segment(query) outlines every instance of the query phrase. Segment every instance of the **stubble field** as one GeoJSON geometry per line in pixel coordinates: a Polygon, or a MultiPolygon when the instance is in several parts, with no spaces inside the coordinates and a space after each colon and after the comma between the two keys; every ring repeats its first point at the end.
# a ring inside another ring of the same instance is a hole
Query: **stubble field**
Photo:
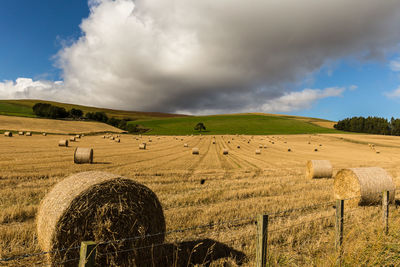
{"type": "MultiPolygon", "coordinates": [[[[168,231],[191,228],[191,230],[172,232],[166,236],[166,243],[182,243],[188,241],[203,242],[203,247],[197,247],[197,256],[206,262],[212,254],[215,260],[213,264],[219,266],[226,262],[231,264],[243,262],[244,266],[254,266],[256,232],[255,215],[265,213],[271,214],[269,229],[269,263],[273,265],[310,266],[333,266],[336,261],[334,238],[333,179],[305,179],[305,162],[310,159],[327,159],[332,162],[334,173],[343,168],[367,166],[380,166],[391,174],[396,185],[400,187],[400,138],[369,135],[322,134],[318,135],[253,136],[215,136],[216,144],[212,144],[212,136],[142,136],[121,135],[121,144],[98,136],[88,136],[71,143],[67,148],[57,146],[60,136],[17,136],[10,138],[0,136],[0,259],[28,253],[41,252],[36,240],[35,217],[40,201],[55,183],[74,173],[92,170],[111,172],[131,178],[147,186],[155,192],[163,206],[168,231]],[[73,164],[73,153],[76,146],[94,148],[94,164],[73,164]],[[199,147],[200,155],[191,155],[192,147],[199,147]],[[147,150],[138,150],[138,144],[147,142],[147,150]],[[379,154],[369,148],[368,143],[374,143],[379,154]],[[261,155],[254,154],[261,144],[267,148],[261,148],[261,155]],[[229,155],[221,155],[224,148],[229,149],[229,155]]],[[[382,236],[381,211],[380,207],[346,207],[344,253],[343,260],[350,266],[361,264],[369,265],[400,264],[398,253],[400,249],[395,243],[398,236],[399,213],[395,207],[391,207],[391,227],[389,236],[382,236]]],[[[44,255],[40,255],[0,263],[13,266],[36,265],[40,266],[46,263],[44,255]]],[[[191,259],[193,263],[203,263],[198,259],[191,259]]]]}

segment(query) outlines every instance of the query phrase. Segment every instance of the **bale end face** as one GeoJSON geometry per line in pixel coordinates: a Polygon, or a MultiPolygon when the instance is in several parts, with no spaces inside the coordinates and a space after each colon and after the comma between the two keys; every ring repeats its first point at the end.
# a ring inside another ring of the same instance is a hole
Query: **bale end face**
{"type": "Polygon", "coordinates": [[[382,191],[389,191],[389,201],[393,203],[395,195],[395,186],[391,176],[383,169],[379,167],[365,167],[363,168],[353,168],[340,170],[335,177],[334,182],[334,195],[336,199],[348,199],[348,203],[351,205],[377,205],[382,203],[382,191]]]}
{"type": "Polygon", "coordinates": [[[75,150],[74,155],[74,163],[79,164],[86,164],[84,163],[92,164],[93,162],[93,149],[91,148],[81,148],[77,147],[75,150]]]}

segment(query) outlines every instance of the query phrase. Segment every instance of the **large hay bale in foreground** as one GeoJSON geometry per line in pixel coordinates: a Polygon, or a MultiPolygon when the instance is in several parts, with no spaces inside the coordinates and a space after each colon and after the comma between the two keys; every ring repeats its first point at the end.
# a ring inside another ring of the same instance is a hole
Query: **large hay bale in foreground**
{"type": "Polygon", "coordinates": [[[89,163],[89,164],[93,163],[93,149],[91,148],[84,148],[78,147],[75,149],[74,156],[74,163],[81,164],[85,163],[89,163]]]}
{"type": "Polygon", "coordinates": [[[199,153],[199,149],[197,148],[193,148],[192,151],[193,156],[194,155],[198,155],[199,153]]]}
{"type": "Polygon", "coordinates": [[[12,132],[6,131],[5,133],[4,131],[4,136],[7,137],[12,137],[12,132]]]}
{"type": "MultiPolygon", "coordinates": [[[[102,244],[97,247],[96,260],[96,266],[148,266],[140,261],[152,258],[150,246],[163,243],[166,227],[162,207],[157,197],[149,188],[130,179],[109,173],[92,171],[72,175],[55,185],[42,201],[37,214],[37,232],[39,244],[43,251],[56,251],[47,255],[52,266],[61,266],[57,263],[79,258],[79,251],[76,247],[80,246],[81,241],[91,240],[102,244]],[[147,249],[134,250],[134,248],[141,248],[146,247],[147,249]],[[127,238],[128,240],[116,242],[127,238]]],[[[66,262],[64,266],[77,266],[77,261],[66,262]]]]}
{"type": "Polygon", "coordinates": [[[314,178],[331,178],[332,176],[333,170],[332,165],[329,160],[309,160],[306,165],[306,177],[311,179],[314,178]]]}
{"type": "Polygon", "coordinates": [[[68,147],[68,140],[66,139],[62,140],[60,140],[58,144],[59,146],[68,147]]]}
{"type": "Polygon", "coordinates": [[[382,199],[382,191],[390,191],[390,202],[394,202],[395,192],[395,186],[391,176],[383,169],[379,167],[365,167],[363,168],[353,168],[340,170],[334,178],[334,195],[336,199],[350,199],[350,204],[367,205],[373,205],[380,204],[382,199]]]}

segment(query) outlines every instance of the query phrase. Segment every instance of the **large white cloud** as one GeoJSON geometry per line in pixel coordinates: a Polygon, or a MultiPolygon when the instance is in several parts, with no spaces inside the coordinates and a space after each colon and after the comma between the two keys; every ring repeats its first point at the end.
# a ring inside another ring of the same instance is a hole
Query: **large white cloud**
{"type": "MultiPolygon", "coordinates": [[[[58,64],[63,70],[64,81],[62,94],[49,94],[52,99],[60,97],[79,103],[125,109],[160,111],[187,111],[195,113],[211,110],[217,112],[245,110],[270,110],[272,99],[284,99],[285,109],[309,107],[296,97],[289,98],[294,88],[292,84],[300,81],[328,62],[350,56],[363,60],[381,58],[388,49],[392,49],[400,41],[400,32],[396,26],[400,24],[400,0],[377,1],[373,0],[268,0],[169,0],[90,0],[91,14],[81,23],[82,37],[71,45],[62,49],[58,55],[58,64]]],[[[319,98],[324,97],[324,91],[314,91],[319,98]]],[[[305,89],[302,96],[311,93],[305,89]]],[[[308,104],[316,100],[311,96],[308,104]]],[[[45,94],[50,90],[38,90],[45,94]]]]}

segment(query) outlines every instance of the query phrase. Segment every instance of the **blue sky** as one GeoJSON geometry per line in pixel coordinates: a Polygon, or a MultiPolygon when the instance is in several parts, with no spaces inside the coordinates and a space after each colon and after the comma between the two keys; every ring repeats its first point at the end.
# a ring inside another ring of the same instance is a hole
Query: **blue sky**
{"type": "MultiPolygon", "coordinates": [[[[361,28],[356,28],[349,34],[338,34],[338,39],[345,39],[339,48],[325,48],[331,44],[323,41],[327,38],[317,29],[302,29],[312,45],[321,41],[321,47],[315,46],[320,58],[313,63],[313,54],[303,48],[304,39],[299,40],[298,50],[282,51],[282,57],[286,54],[295,54],[286,60],[289,64],[275,71],[281,78],[270,76],[271,68],[255,61],[249,66],[254,66],[255,79],[268,89],[247,88],[252,85],[247,76],[240,77],[234,84],[225,81],[249,69],[248,65],[236,67],[222,62],[246,62],[244,58],[237,57],[237,46],[231,45],[250,38],[244,49],[258,40],[262,44],[254,47],[255,53],[268,54],[269,37],[276,35],[274,29],[266,30],[260,28],[260,33],[267,32],[264,40],[259,40],[256,25],[251,25],[253,17],[257,17],[256,7],[247,18],[240,0],[232,0],[232,17],[242,14],[237,20],[248,20],[251,27],[240,32],[233,27],[226,28],[219,19],[228,11],[219,10],[218,4],[209,0],[201,2],[206,7],[215,5],[214,11],[207,13],[217,33],[220,25],[223,34],[211,33],[204,23],[193,20],[186,24],[170,14],[168,3],[157,0],[144,2],[137,8],[133,0],[101,0],[90,8],[85,0],[1,0],[0,8],[0,99],[13,98],[37,98],[124,109],[191,113],[198,114],[255,111],[290,114],[336,120],[353,116],[365,116],[400,117],[400,79],[400,69],[392,67],[400,62],[400,40],[398,30],[382,31],[390,27],[394,20],[388,20],[388,24],[381,24],[382,18],[376,17],[377,31],[369,30],[362,36],[365,40],[360,41],[357,36],[361,28]],[[367,60],[357,60],[360,52],[353,48],[367,49],[373,48],[386,54],[367,60]],[[217,62],[218,56],[207,59],[215,45],[224,47],[226,55],[217,62]],[[153,24],[151,29],[138,22],[142,17],[134,13],[135,10],[144,11],[153,24]],[[221,38],[227,30],[233,38],[225,43],[221,38]],[[305,60],[311,62],[303,71],[301,63],[305,60]],[[199,103],[194,106],[186,103],[191,100],[199,103]],[[156,28],[158,18],[163,22],[156,28]],[[200,42],[210,39],[210,44],[200,42]],[[234,13],[236,5],[240,13],[234,13]],[[378,41],[387,38],[387,43],[378,41]],[[286,88],[289,80],[293,82],[286,88]],[[213,61],[216,66],[208,65],[213,61]],[[116,91],[121,97],[114,96],[116,91]],[[244,84],[237,88],[235,84],[244,84]],[[294,61],[298,56],[301,61],[294,61]],[[291,70],[292,65],[298,66],[291,70]]],[[[202,14],[202,6],[190,7],[177,0],[174,7],[177,11],[181,7],[185,14],[202,14]]],[[[338,10],[350,8],[343,1],[336,1],[338,10]]],[[[371,21],[367,8],[364,16],[357,19],[371,21]]],[[[385,18],[389,17],[393,5],[385,8],[385,18]]],[[[287,36],[278,36],[276,43],[287,40],[287,36]]],[[[361,11],[348,12],[349,20],[361,11]]],[[[322,16],[326,10],[322,7],[315,7],[322,16]]],[[[329,18],[314,18],[330,24],[329,18]]],[[[309,9],[298,9],[306,15],[309,9]]],[[[344,26],[335,21],[339,30],[344,26]]],[[[378,8],[369,1],[372,10],[378,8]]],[[[397,17],[399,13],[393,12],[390,16],[397,17]]],[[[257,58],[252,53],[248,59],[257,58]]],[[[303,25],[310,25],[310,21],[305,21],[303,25]]],[[[232,26],[234,20],[226,22],[232,26]]],[[[279,10],[285,10],[283,3],[279,10]]],[[[267,62],[271,57],[264,57],[267,62]]]]}

